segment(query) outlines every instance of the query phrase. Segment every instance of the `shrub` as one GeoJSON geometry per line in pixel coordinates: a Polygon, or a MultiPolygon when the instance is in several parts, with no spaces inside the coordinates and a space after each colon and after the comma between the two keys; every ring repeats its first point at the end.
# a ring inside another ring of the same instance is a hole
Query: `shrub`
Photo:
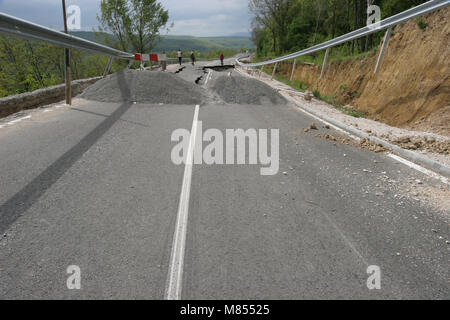
{"type": "Polygon", "coordinates": [[[419,18],[416,20],[417,24],[421,30],[425,30],[427,28],[428,24],[428,23],[423,20],[424,19],[419,18]]]}

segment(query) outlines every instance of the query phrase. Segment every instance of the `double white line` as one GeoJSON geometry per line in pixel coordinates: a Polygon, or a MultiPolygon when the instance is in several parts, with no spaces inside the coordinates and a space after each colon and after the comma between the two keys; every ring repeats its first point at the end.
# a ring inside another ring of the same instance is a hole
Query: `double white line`
{"type": "Polygon", "coordinates": [[[188,219],[188,214],[193,164],[194,151],[197,132],[199,108],[199,105],[196,105],[194,115],[188,151],[185,164],[185,168],[178,210],[177,218],[173,240],[171,256],[169,266],[169,270],[165,294],[165,300],[180,300],[182,291],[183,273],[186,238],[188,219]]]}
{"type": "Polygon", "coordinates": [[[212,71],[210,69],[209,72],[208,72],[204,86],[206,86],[212,75],[212,71]]]}

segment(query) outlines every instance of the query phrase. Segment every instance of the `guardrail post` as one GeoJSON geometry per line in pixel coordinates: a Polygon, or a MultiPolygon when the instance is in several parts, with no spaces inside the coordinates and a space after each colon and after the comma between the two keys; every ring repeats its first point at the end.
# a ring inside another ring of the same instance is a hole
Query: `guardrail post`
{"type": "Polygon", "coordinates": [[[110,58],[107,65],[106,69],[105,69],[103,77],[105,78],[109,73],[113,62],[113,59],[115,58],[111,57],[110,58]]]}
{"type": "Polygon", "coordinates": [[[271,79],[273,80],[275,74],[278,66],[278,62],[276,62],[273,70],[271,79]]]}
{"type": "Polygon", "coordinates": [[[375,68],[374,73],[377,73],[384,53],[386,49],[392,30],[392,28],[388,28],[388,30],[386,31],[382,46],[380,53],[378,57],[377,63],[375,68]]]}
{"type": "Polygon", "coordinates": [[[127,69],[130,69],[134,62],[133,60],[130,60],[129,65],[128,63],[127,69]]]}
{"type": "MultiPolygon", "coordinates": [[[[69,48],[65,48],[65,87],[66,103],[67,105],[71,105],[72,100],[71,79],[71,61],[70,50],[69,48]]],[[[67,35],[68,31],[67,22],[66,9],[65,0],[62,0],[63,10],[63,15],[65,32],[67,35]]]]}
{"type": "Polygon", "coordinates": [[[264,70],[264,65],[263,65],[260,70],[259,78],[260,77],[261,78],[263,70],[264,70]]]}
{"type": "Polygon", "coordinates": [[[292,82],[295,70],[297,63],[297,57],[294,61],[293,68],[291,74],[290,81],[292,82]]]}
{"type": "Polygon", "coordinates": [[[323,63],[321,74],[320,78],[322,78],[326,70],[328,57],[329,55],[330,48],[327,48],[326,51],[323,63]]]}

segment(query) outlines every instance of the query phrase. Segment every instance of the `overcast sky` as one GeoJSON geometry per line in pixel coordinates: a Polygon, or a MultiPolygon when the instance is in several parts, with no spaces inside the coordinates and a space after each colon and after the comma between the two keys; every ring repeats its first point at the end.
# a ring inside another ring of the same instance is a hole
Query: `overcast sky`
{"type": "MultiPolygon", "coordinates": [[[[250,15],[248,11],[247,0],[158,0],[165,8],[169,10],[169,22],[174,22],[174,26],[169,33],[173,35],[214,36],[231,35],[237,33],[248,32],[250,25],[250,15]]],[[[0,11],[27,20],[43,25],[58,29],[62,29],[63,24],[62,17],[61,0],[0,0],[0,11]]],[[[90,31],[94,27],[98,26],[96,16],[99,11],[100,0],[66,0],[66,5],[78,5],[81,9],[81,24],[82,30],[90,31]]]]}

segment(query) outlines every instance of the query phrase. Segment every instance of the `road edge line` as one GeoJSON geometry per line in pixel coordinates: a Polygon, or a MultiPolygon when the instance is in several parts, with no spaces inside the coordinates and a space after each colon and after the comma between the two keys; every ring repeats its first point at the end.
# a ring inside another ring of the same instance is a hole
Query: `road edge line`
{"type": "Polygon", "coordinates": [[[388,153],[387,156],[403,164],[420,172],[433,178],[440,180],[442,183],[450,185],[450,180],[445,177],[436,173],[433,171],[427,169],[412,162],[403,158],[391,153],[388,153]]]}
{"type": "Polygon", "coordinates": [[[318,114],[313,111],[309,110],[304,106],[290,97],[284,94],[281,94],[286,98],[297,106],[302,111],[312,115],[319,119],[319,120],[327,122],[347,132],[347,134],[356,136],[363,139],[367,139],[375,144],[379,144],[393,152],[397,153],[408,160],[413,162],[424,166],[435,171],[441,175],[446,177],[450,177],[450,168],[433,160],[421,155],[392,144],[386,141],[376,137],[370,135],[365,133],[360,130],[351,127],[340,122],[325,116],[318,114]]]}

